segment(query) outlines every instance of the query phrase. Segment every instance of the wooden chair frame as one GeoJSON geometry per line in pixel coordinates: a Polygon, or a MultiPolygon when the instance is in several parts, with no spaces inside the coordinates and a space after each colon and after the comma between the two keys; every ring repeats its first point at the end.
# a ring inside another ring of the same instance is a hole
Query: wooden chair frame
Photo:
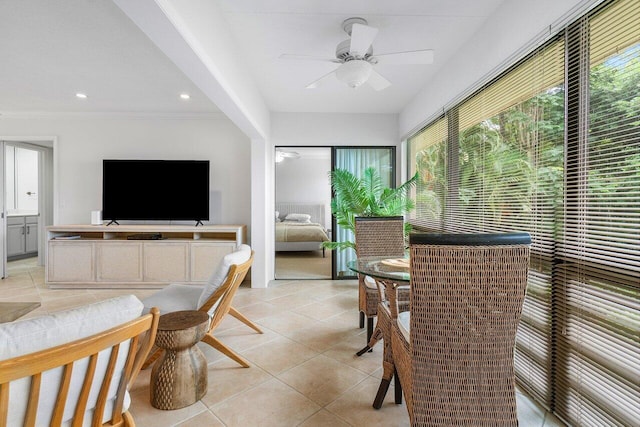
{"type": "MultiPolygon", "coordinates": [[[[203,305],[197,310],[207,313],[218,303],[211,317],[207,332],[201,341],[206,343],[247,369],[250,366],[248,362],[224,344],[213,335],[214,331],[219,325],[228,313],[261,334],[264,332],[251,321],[231,306],[232,301],[238,288],[243,281],[252,264],[254,256],[253,250],[251,256],[245,263],[231,265],[229,271],[225,280],[203,305]]],[[[142,368],[144,369],[151,365],[161,354],[163,350],[155,346],[154,349],[142,368]]]]}
{"type": "Polygon", "coordinates": [[[35,426],[40,396],[40,390],[43,372],[59,367],[63,367],[63,374],[50,425],[55,426],[61,425],[71,381],[74,362],[88,357],[89,361],[79,398],[74,410],[71,426],[82,426],[91,387],[95,381],[101,380],[100,390],[92,420],[92,426],[136,426],[133,418],[128,411],[123,411],[125,392],[131,388],[155,340],[159,317],[159,310],[154,307],[150,313],[118,326],[91,336],[58,346],[6,360],[0,361],[0,426],[6,426],[9,408],[10,382],[27,377],[31,377],[29,396],[24,426],[35,426]],[[114,403],[110,421],[104,424],[102,422],[112,377],[118,357],[120,345],[130,339],[130,344],[114,403]],[[103,379],[94,377],[99,352],[111,348],[107,370],[103,379]]]}

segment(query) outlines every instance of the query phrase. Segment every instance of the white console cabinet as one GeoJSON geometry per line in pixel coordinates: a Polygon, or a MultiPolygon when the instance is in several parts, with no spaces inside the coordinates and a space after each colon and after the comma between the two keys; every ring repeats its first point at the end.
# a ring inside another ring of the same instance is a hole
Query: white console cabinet
{"type": "Polygon", "coordinates": [[[46,283],[52,288],[156,288],[171,283],[204,282],[224,256],[246,240],[246,225],[167,226],[133,225],[61,225],[47,227],[46,283]],[[129,240],[129,235],[161,233],[162,240],[129,240]]]}

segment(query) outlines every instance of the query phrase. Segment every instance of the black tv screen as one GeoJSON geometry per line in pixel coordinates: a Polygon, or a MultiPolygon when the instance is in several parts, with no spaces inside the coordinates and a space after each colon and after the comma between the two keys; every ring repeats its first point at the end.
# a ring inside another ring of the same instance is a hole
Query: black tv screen
{"type": "Polygon", "coordinates": [[[102,196],[103,219],[111,221],[126,220],[187,220],[202,221],[209,220],[209,161],[193,160],[112,160],[104,159],[103,164],[103,192],[102,196]]]}

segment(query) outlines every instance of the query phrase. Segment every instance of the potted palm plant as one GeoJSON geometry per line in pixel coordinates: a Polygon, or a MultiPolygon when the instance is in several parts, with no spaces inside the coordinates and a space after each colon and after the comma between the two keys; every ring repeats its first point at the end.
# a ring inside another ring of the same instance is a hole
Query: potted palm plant
{"type": "MultiPolygon", "coordinates": [[[[334,195],[331,201],[332,214],[336,217],[336,223],[348,231],[355,232],[355,216],[378,217],[399,216],[411,211],[416,205],[409,195],[409,190],[415,186],[418,178],[417,174],[397,188],[389,188],[384,186],[379,172],[373,166],[364,170],[362,178],[357,177],[347,170],[341,169],[336,169],[330,172],[331,183],[334,195]]],[[[324,242],[322,246],[334,250],[341,250],[349,248],[355,249],[355,242],[348,241],[340,242],[324,242]]],[[[405,236],[410,232],[410,224],[405,223],[405,236]]]]}

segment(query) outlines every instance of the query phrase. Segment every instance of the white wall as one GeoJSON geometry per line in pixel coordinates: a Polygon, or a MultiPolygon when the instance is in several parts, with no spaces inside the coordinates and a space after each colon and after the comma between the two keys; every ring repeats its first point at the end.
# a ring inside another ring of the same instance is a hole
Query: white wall
{"type": "Polygon", "coordinates": [[[275,146],[310,146],[377,145],[395,146],[399,145],[398,134],[398,116],[394,114],[350,114],[328,113],[271,113],[271,143],[275,146]]]}
{"type": "Polygon", "coordinates": [[[326,149],[328,155],[323,158],[317,157],[304,157],[297,159],[288,159],[276,165],[275,202],[293,202],[298,203],[325,204],[325,221],[322,225],[326,228],[331,228],[331,211],[330,207],[331,191],[329,173],[331,169],[330,148],[326,149]]]}
{"type": "Polygon", "coordinates": [[[442,112],[444,107],[449,105],[452,100],[465,92],[489,74],[494,78],[496,73],[506,67],[508,60],[525,46],[529,46],[528,52],[558,30],[568,19],[601,0],[505,0],[494,12],[476,33],[438,72],[403,110],[399,118],[399,137],[405,137],[426,124],[425,121],[442,112]]]}
{"type": "Polygon", "coordinates": [[[211,178],[210,184],[213,208],[210,223],[231,223],[250,224],[250,141],[237,127],[221,114],[204,117],[161,117],[114,115],[9,115],[0,117],[0,135],[28,136],[49,135],[57,136],[57,142],[54,148],[54,224],[89,224],[91,210],[101,209],[102,179],[102,160],[106,158],[163,159],[193,159],[210,160],[211,178]]]}

